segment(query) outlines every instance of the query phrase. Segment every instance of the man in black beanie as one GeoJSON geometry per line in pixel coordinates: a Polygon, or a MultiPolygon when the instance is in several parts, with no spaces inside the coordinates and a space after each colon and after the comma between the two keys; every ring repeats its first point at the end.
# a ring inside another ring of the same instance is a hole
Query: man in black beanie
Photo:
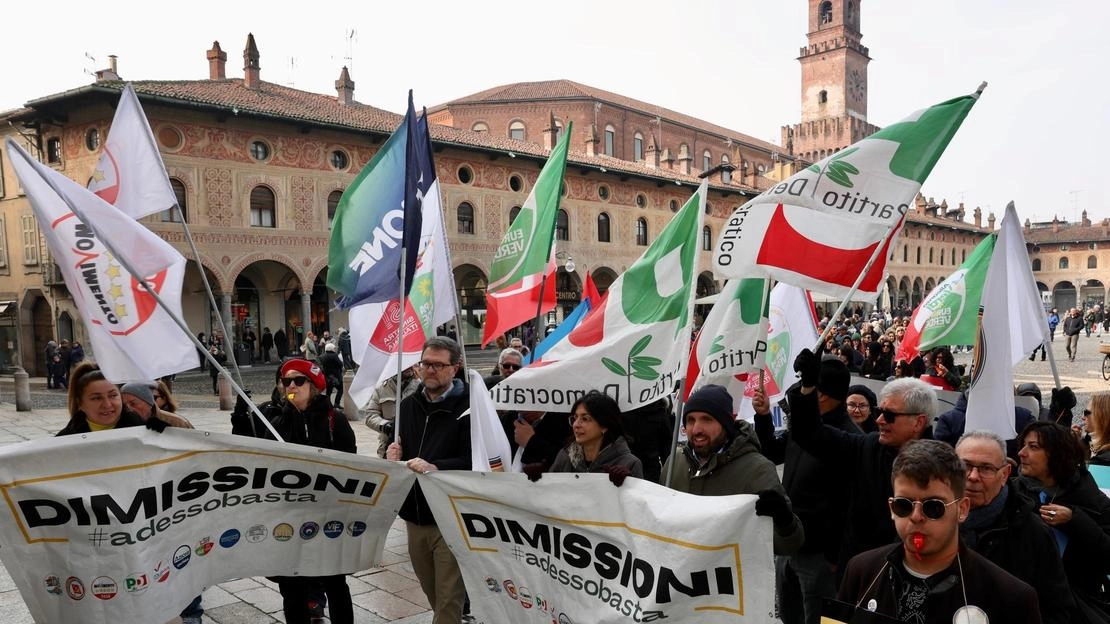
{"type": "Polygon", "coordinates": [[[670,462],[675,462],[670,488],[697,495],[719,496],[741,494],[755,494],[759,496],[755,514],[772,517],[774,528],[774,553],[785,555],[796,551],[806,539],[801,523],[791,510],[790,503],[773,464],[760,454],[758,441],[750,423],[734,419],[732,398],[723,386],[707,385],[692,393],[683,408],[683,421],[687,439],[663,468],[663,475],[670,475],[670,462]]]}
{"type": "MultiPolygon", "coordinates": [[[[755,427],[764,456],[776,464],[784,464],[783,485],[805,530],[806,539],[798,553],[776,557],[776,599],[783,624],[819,624],[823,598],[835,598],[838,585],[836,571],[847,508],[847,493],[842,481],[834,476],[832,468],[800,447],[788,433],[776,438],[766,395],[758,389],[751,401],[756,412],[755,427]]],[[[821,423],[846,432],[859,432],[844,407],[849,392],[850,374],[845,364],[835,356],[825,356],[820,363],[820,375],[817,384],[817,400],[821,423]]]]}

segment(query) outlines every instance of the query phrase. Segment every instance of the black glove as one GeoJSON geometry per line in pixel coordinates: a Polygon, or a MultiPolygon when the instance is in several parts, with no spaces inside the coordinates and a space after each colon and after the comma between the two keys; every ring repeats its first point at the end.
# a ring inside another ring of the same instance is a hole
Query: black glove
{"type": "Polygon", "coordinates": [[[770,517],[776,527],[784,527],[789,525],[793,519],[793,515],[789,503],[784,495],[778,491],[769,489],[758,493],[758,499],[755,506],[756,515],[761,516],[770,517]]]}
{"type": "Polygon", "coordinates": [[[1074,408],[1077,403],[1075,395],[1072,389],[1068,385],[1058,389],[1054,388],[1051,391],[1051,396],[1050,407],[1055,416],[1062,410],[1069,410],[1074,408]]]}
{"type": "Polygon", "coordinates": [[[386,439],[391,440],[393,439],[394,423],[390,421],[386,421],[381,426],[381,432],[386,439]]]}
{"type": "MultiPolygon", "coordinates": [[[[236,394],[236,402],[232,414],[235,416],[245,416],[249,415],[251,411],[250,407],[241,395],[236,394]]],[[[244,390],[248,397],[251,396],[251,392],[248,390],[244,390]]]]}
{"type": "Polygon", "coordinates": [[[816,387],[819,381],[821,366],[821,357],[807,348],[801,351],[795,359],[793,369],[799,374],[802,387],[816,387]]]}
{"type": "Polygon", "coordinates": [[[167,423],[159,418],[153,413],[145,422],[146,428],[156,432],[161,433],[166,429],[167,423]]]}
{"type": "Polygon", "coordinates": [[[530,481],[535,482],[541,478],[545,468],[545,464],[542,462],[536,462],[522,465],[522,470],[527,476],[530,481]]]}
{"type": "Polygon", "coordinates": [[[614,465],[605,467],[605,471],[608,473],[610,481],[616,486],[619,487],[623,484],[626,478],[631,474],[628,468],[620,465],[614,465]]]}

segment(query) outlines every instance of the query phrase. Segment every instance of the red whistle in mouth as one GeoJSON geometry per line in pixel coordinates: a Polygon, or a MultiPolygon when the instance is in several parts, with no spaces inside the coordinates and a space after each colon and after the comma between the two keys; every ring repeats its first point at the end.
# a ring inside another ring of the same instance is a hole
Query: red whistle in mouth
{"type": "Polygon", "coordinates": [[[920,562],[921,558],[920,553],[925,544],[925,536],[920,533],[916,533],[911,536],[911,540],[914,548],[913,554],[920,562]]]}

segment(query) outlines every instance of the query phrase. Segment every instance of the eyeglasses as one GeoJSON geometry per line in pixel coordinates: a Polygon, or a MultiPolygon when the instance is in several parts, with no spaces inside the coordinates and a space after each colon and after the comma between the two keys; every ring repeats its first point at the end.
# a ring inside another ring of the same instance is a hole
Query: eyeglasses
{"type": "Polygon", "coordinates": [[[957,499],[948,503],[944,503],[941,499],[913,500],[903,497],[890,497],[888,501],[889,508],[894,515],[900,518],[906,518],[912,515],[917,505],[921,506],[922,512],[925,517],[932,520],[939,520],[944,516],[948,507],[958,502],[963,499],[957,499]]]}
{"type": "Polygon", "coordinates": [[[964,461],[969,477],[973,470],[978,470],[980,477],[989,479],[994,477],[1004,466],[996,466],[988,464],[974,464],[964,461]]]}
{"type": "Polygon", "coordinates": [[[899,416],[916,416],[920,414],[920,412],[898,412],[882,408],[878,408],[876,412],[877,418],[881,417],[890,424],[899,416]]]}
{"type": "Polygon", "coordinates": [[[847,403],[845,407],[849,410],[862,411],[870,407],[869,403],[847,403]]]}
{"type": "Polygon", "coordinates": [[[1083,416],[1088,417],[1090,416],[1092,412],[1091,411],[1090,409],[1084,409],[1083,412],[1083,416]]]}
{"type": "Polygon", "coordinates": [[[304,386],[308,379],[307,377],[302,376],[298,377],[287,377],[280,380],[283,386],[287,387],[295,384],[298,387],[304,386]]]}
{"type": "Polygon", "coordinates": [[[417,363],[421,368],[432,372],[436,373],[454,364],[450,363],[422,361],[417,363]]]}
{"type": "Polygon", "coordinates": [[[521,365],[512,363],[503,362],[499,366],[503,369],[517,370],[521,369],[521,365]]]}

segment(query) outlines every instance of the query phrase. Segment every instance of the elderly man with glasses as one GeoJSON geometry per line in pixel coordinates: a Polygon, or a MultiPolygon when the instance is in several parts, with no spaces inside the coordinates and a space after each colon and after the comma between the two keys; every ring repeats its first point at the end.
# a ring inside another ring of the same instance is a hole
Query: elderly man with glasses
{"type": "Polygon", "coordinates": [[[795,360],[795,370],[800,373],[801,381],[787,392],[791,414],[789,434],[802,449],[823,462],[835,479],[844,484],[848,492],[848,518],[840,546],[839,572],[850,557],[871,548],[892,543],[898,538],[885,502],[891,495],[891,468],[900,448],[908,441],[932,437],[931,423],[937,412],[937,400],[933,387],[915,378],[896,379],[883,387],[876,412],[877,433],[848,432],[822,422],[818,391],[823,367],[820,357],[806,349],[795,360]]]}
{"type": "MultiPolygon", "coordinates": [[[[469,409],[469,388],[456,375],[461,364],[461,349],[458,343],[446,337],[438,336],[426,340],[417,368],[420,384],[414,394],[403,399],[399,406],[395,428],[399,440],[388,446],[386,459],[404,461],[413,472],[426,473],[438,470],[469,470],[471,466],[470,419],[464,412],[469,409]]],[[[419,485],[415,483],[399,513],[406,522],[411,565],[433,611],[433,624],[455,624],[462,621],[465,591],[457,561],[445,543],[419,485]]]]}
{"type": "Polygon", "coordinates": [[[897,529],[897,544],[881,546],[855,556],[849,563],[837,598],[859,610],[865,610],[915,624],[942,624],[970,622],[1041,623],[1037,595],[1029,585],[1006,572],[969,548],[960,538],[960,523],[967,519],[971,504],[965,493],[966,477],[964,465],[951,446],[937,440],[913,440],[903,445],[893,464],[889,479],[892,484],[892,495],[884,502],[897,529]]]}
{"type": "Polygon", "coordinates": [[[1043,622],[1065,624],[1076,620],[1075,605],[1055,539],[1035,511],[1034,501],[1008,483],[1013,467],[1006,457],[1005,443],[1000,436],[992,432],[979,430],[965,433],[954,448],[967,469],[965,494],[970,504],[970,512],[960,527],[961,542],[1011,574],[1032,586],[1037,593],[1043,622]]]}
{"type": "Polygon", "coordinates": [[[498,362],[490,376],[483,378],[487,388],[491,388],[505,379],[509,377],[523,366],[523,354],[518,350],[508,346],[499,353],[498,362]]]}

